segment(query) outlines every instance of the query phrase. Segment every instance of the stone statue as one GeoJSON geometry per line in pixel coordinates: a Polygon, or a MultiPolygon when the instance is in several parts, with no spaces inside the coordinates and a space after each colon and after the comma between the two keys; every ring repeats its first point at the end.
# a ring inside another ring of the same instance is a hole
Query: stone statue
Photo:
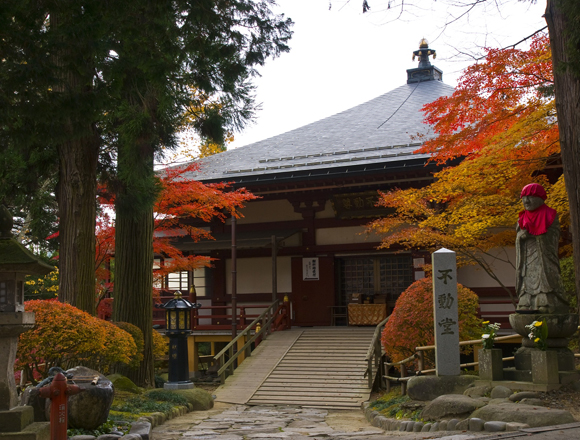
{"type": "Polygon", "coordinates": [[[523,188],[521,194],[524,210],[520,212],[517,226],[516,247],[516,292],[519,299],[517,311],[533,311],[544,314],[569,314],[569,304],[566,298],[561,278],[558,254],[558,246],[560,233],[558,216],[555,210],[543,204],[547,197],[545,189],[540,184],[532,183],[523,188]]]}

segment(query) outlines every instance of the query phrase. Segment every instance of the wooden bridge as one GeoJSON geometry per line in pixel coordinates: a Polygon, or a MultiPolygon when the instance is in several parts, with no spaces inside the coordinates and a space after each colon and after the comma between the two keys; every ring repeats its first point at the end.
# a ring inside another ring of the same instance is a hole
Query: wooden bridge
{"type": "Polygon", "coordinates": [[[254,350],[251,356],[245,360],[216,392],[217,401],[231,403],[257,405],[261,404],[284,405],[296,405],[312,407],[337,408],[349,408],[360,407],[360,403],[369,399],[370,389],[364,375],[368,365],[365,359],[375,331],[375,327],[319,327],[317,328],[297,328],[273,333],[254,350]]]}

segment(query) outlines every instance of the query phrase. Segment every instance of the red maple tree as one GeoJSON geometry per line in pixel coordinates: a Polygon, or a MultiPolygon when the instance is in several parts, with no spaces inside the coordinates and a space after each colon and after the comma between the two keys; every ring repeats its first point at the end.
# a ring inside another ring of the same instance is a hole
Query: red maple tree
{"type": "MultiPolygon", "coordinates": [[[[195,225],[195,219],[207,222],[217,219],[224,221],[230,214],[237,218],[241,216],[239,210],[246,202],[258,198],[244,188],[233,189],[229,183],[214,183],[206,184],[189,177],[199,171],[199,164],[192,163],[187,166],[168,168],[159,173],[159,193],[155,208],[155,229],[153,245],[154,253],[164,258],[165,263],[154,270],[154,277],[158,280],[173,272],[188,271],[211,264],[211,257],[196,255],[186,255],[175,246],[180,238],[189,237],[195,241],[202,239],[212,239],[211,233],[206,229],[195,225]]],[[[109,261],[114,254],[115,242],[115,229],[112,211],[115,199],[103,188],[100,200],[101,208],[96,231],[97,246],[96,259],[96,272],[99,288],[98,299],[99,301],[112,291],[112,283],[109,261]]]]}

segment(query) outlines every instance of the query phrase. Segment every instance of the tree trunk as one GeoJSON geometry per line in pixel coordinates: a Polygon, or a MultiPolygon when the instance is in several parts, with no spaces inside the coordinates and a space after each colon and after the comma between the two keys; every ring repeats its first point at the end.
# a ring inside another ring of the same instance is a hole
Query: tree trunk
{"type": "MultiPolygon", "coordinates": [[[[569,67],[562,65],[570,60],[567,45],[568,40],[567,33],[577,23],[570,17],[566,17],[558,7],[557,1],[548,0],[545,16],[548,25],[554,72],[556,105],[560,138],[562,160],[566,187],[569,201],[571,221],[570,229],[573,239],[573,247],[576,284],[576,290],[580,306],[580,107],[580,74],[569,67]]],[[[564,0],[561,3],[578,1],[576,0],[564,0]]]]}
{"type": "Polygon", "coordinates": [[[148,387],[154,386],[154,365],[152,345],[153,240],[153,200],[143,204],[136,201],[143,201],[142,194],[143,186],[137,183],[153,179],[153,149],[144,142],[139,147],[120,145],[118,155],[118,176],[125,176],[129,167],[133,181],[121,181],[122,188],[117,195],[116,204],[116,231],[115,276],[113,311],[114,321],[128,322],[140,328],[143,333],[144,341],[143,360],[137,369],[121,368],[121,372],[139,386],[148,387]]]}
{"type": "Polygon", "coordinates": [[[57,196],[60,220],[59,225],[59,267],[60,271],[59,286],[59,300],[70,304],[95,316],[96,311],[95,282],[95,228],[96,206],[96,172],[98,152],[98,140],[94,138],[85,138],[64,143],[59,146],[58,150],[60,162],[57,196]]]}
{"type": "MultiPolygon", "coordinates": [[[[65,109],[70,116],[63,118],[62,135],[63,140],[57,147],[59,158],[59,180],[57,185],[56,194],[59,211],[59,300],[72,305],[93,315],[96,313],[95,296],[95,254],[96,176],[100,139],[91,112],[84,111],[78,103],[85,103],[90,100],[92,94],[93,70],[90,56],[83,44],[68,44],[63,40],[60,45],[61,50],[53,56],[59,77],[54,87],[57,108],[65,109]]],[[[67,27],[67,20],[71,21],[71,16],[55,11],[51,11],[51,31],[57,33],[67,27]]]]}

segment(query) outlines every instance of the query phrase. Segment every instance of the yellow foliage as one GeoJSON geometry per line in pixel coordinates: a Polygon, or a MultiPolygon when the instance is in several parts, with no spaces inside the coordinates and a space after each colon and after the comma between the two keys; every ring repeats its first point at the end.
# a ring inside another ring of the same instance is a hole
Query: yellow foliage
{"type": "Polygon", "coordinates": [[[59,275],[59,271],[57,267],[56,269],[44,277],[36,278],[32,276],[27,277],[25,282],[26,288],[26,294],[41,295],[41,294],[45,297],[55,297],[58,295],[59,275]]]}

